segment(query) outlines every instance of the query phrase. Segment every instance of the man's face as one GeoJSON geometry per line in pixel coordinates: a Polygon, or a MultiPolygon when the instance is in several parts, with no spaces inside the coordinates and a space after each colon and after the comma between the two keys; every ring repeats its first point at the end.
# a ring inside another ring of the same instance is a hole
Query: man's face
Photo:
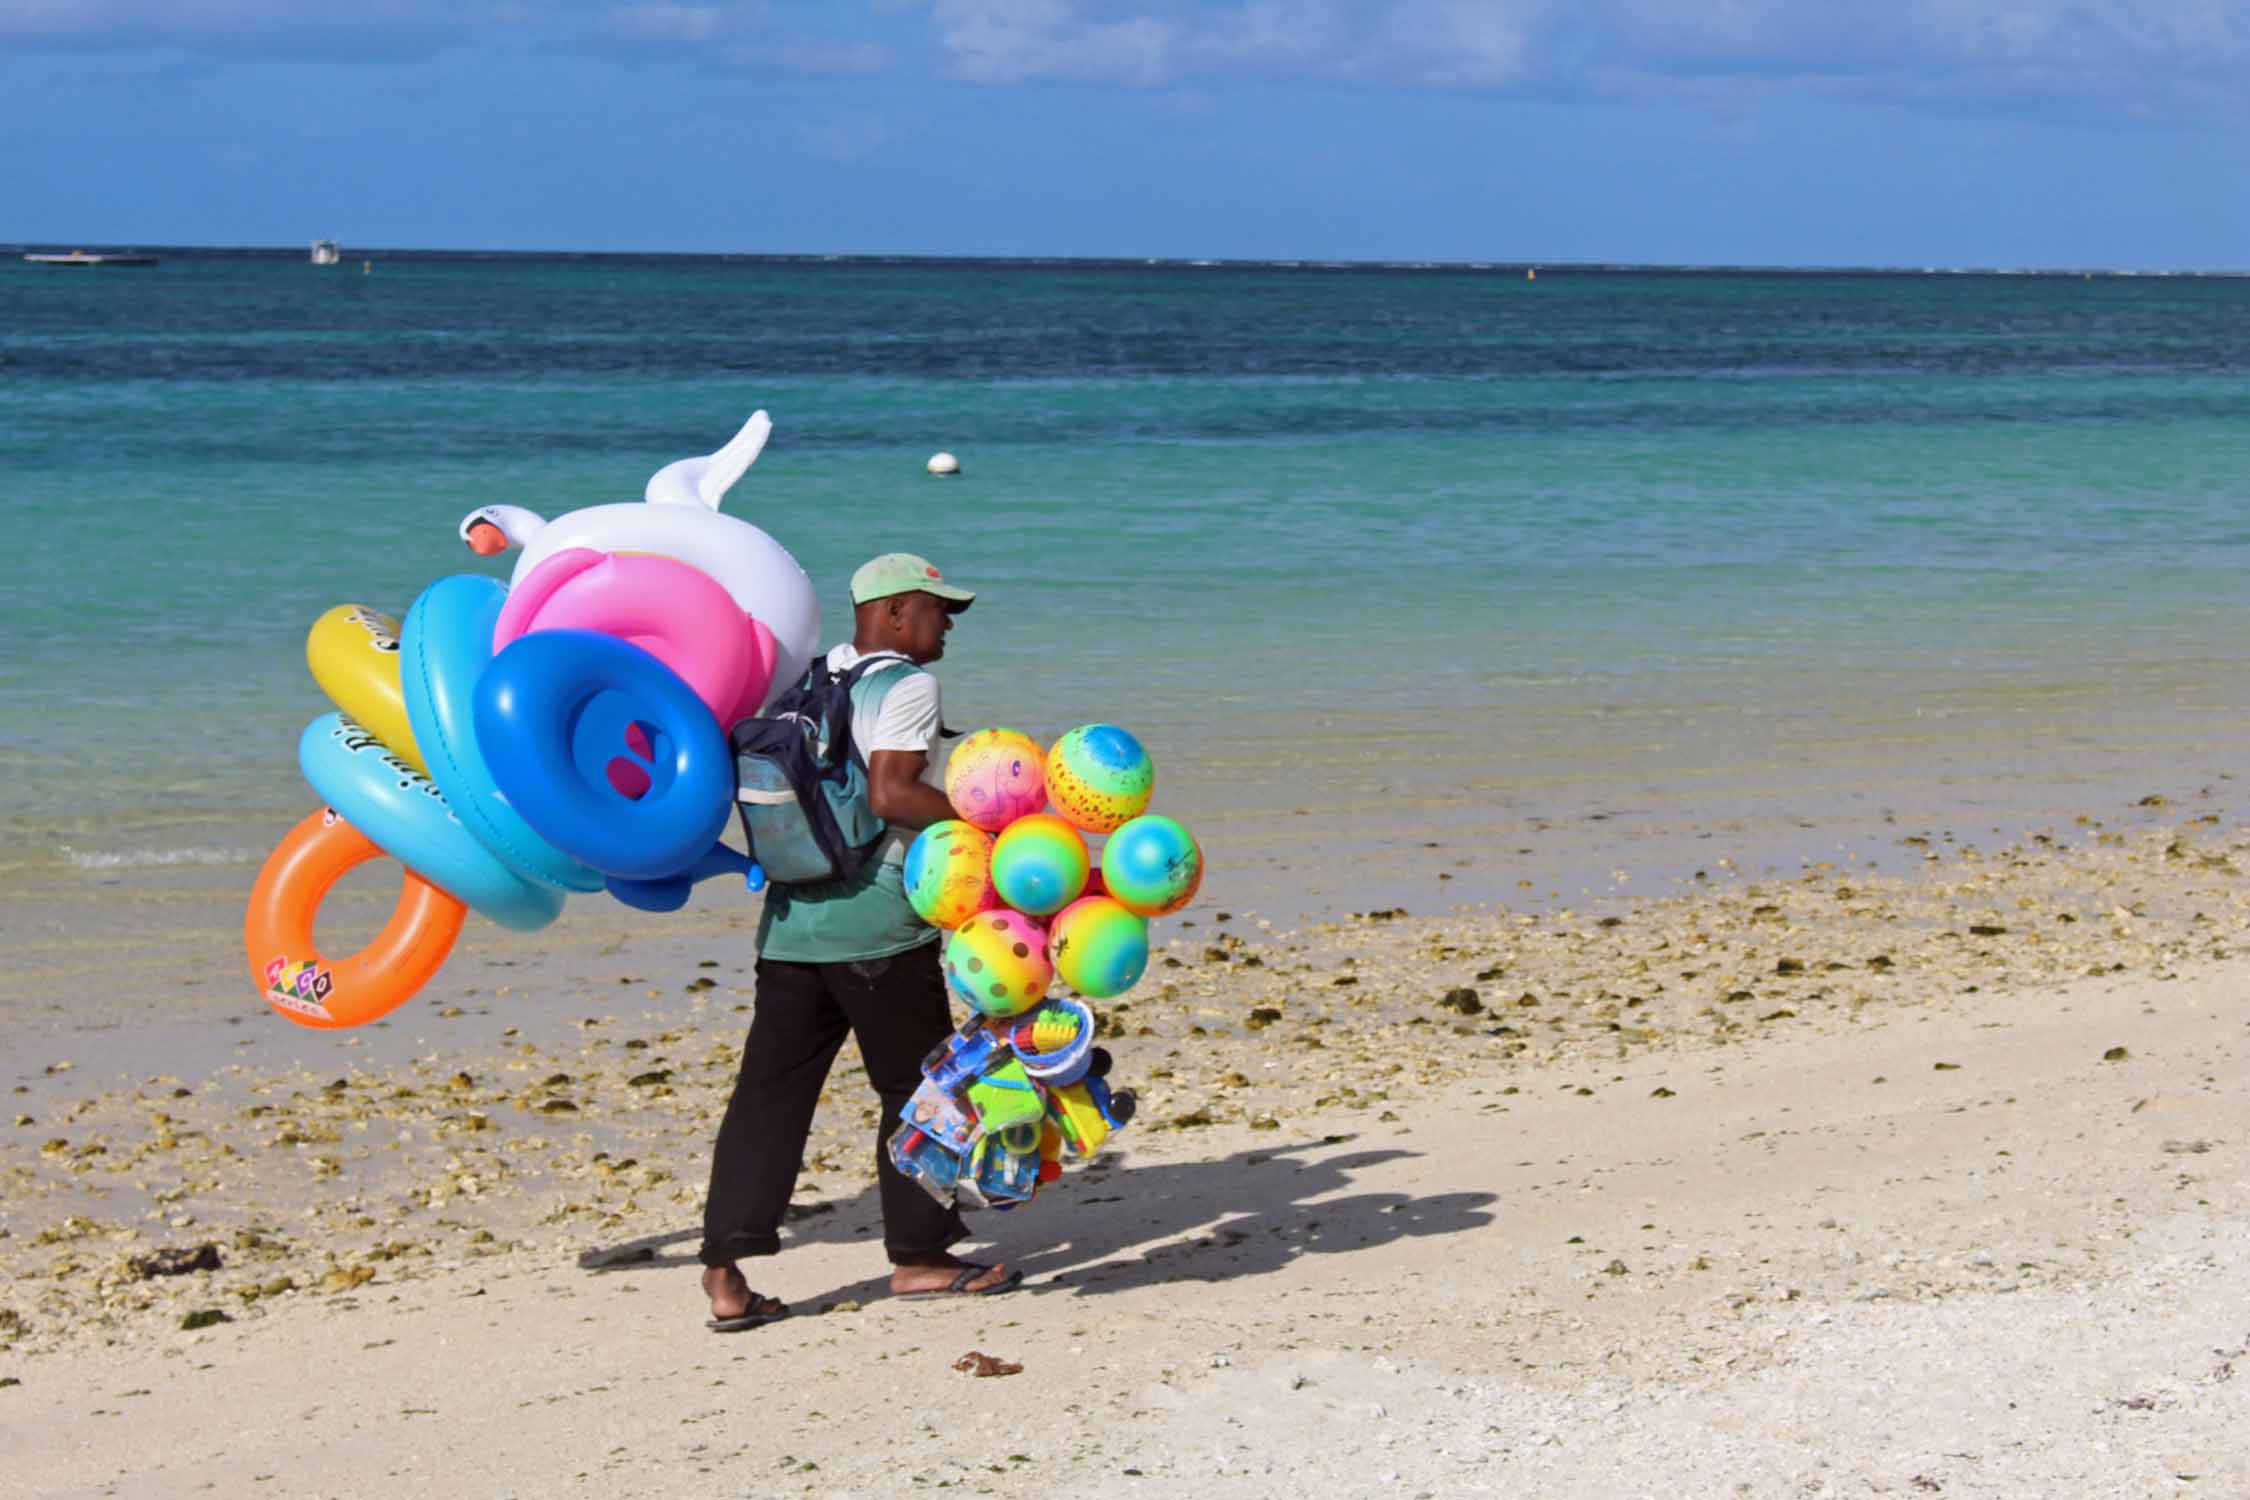
{"type": "Polygon", "coordinates": [[[945,637],[952,627],[952,617],[941,600],[929,593],[917,591],[897,596],[897,622],[901,649],[917,663],[926,664],[940,659],[944,652],[945,637]]]}

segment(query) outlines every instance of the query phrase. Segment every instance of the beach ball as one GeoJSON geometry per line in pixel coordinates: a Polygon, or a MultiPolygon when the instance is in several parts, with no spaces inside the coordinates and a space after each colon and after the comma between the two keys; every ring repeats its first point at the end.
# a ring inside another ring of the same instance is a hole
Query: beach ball
{"type": "Polygon", "coordinates": [[[1186,906],[1198,890],[1203,874],[1202,852],[1191,833],[1177,821],[1160,815],[1145,815],[1129,821],[1109,836],[1101,855],[1101,871],[1107,892],[1130,911],[1146,917],[1168,914],[1186,906]]]}
{"type": "Polygon", "coordinates": [[[996,833],[1016,818],[1043,810],[1046,800],[1042,751],[1028,736],[1014,729],[990,728],[968,735],[953,751],[945,775],[945,793],[962,820],[996,833]]]}
{"type": "Polygon", "coordinates": [[[1038,1005],[1054,977],[1046,949],[1047,934],[1037,921],[1020,913],[1003,908],[979,913],[967,919],[946,942],[941,966],[950,987],[961,999],[983,1015],[1001,1017],[1018,1015],[1038,1005]]]}
{"type": "Polygon", "coordinates": [[[1055,973],[1078,994],[1090,999],[1107,999],[1123,993],[1140,980],[1149,958],[1147,921],[1110,896],[1086,896],[1064,908],[1056,917],[1050,929],[1049,952],[1055,973]]]}
{"type": "Polygon", "coordinates": [[[992,879],[994,840],[990,834],[959,820],[943,820],[924,829],[908,849],[903,866],[903,880],[908,901],[917,915],[930,925],[951,930],[976,913],[1001,904],[992,879]]]}
{"type": "Polygon", "coordinates": [[[1090,859],[1084,839],[1069,823],[1050,814],[1036,813],[1013,820],[993,841],[990,862],[991,881],[1001,900],[1023,913],[1048,917],[1081,896],[1088,879],[1090,859]]]}
{"type": "Polygon", "coordinates": [[[1153,791],[1154,767],[1147,751],[1133,735],[1118,726],[1098,723],[1078,727],[1058,738],[1047,754],[1045,772],[1048,797],[1055,811],[1074,826],[1092,832],[1107,833],[1146,811],[1153,791]]]}

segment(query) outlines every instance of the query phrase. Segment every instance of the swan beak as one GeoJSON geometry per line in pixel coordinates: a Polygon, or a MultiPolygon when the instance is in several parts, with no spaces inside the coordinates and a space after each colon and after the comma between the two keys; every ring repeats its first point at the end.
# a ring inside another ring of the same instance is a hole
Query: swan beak
{"type": "Polygon", "coordinates": [[[477,555],[488,557],[506,550],[509,544],[506,536],[499,527],[488,521],[479,520],[471,525],[464,535],[464,540],[477,555]]]}

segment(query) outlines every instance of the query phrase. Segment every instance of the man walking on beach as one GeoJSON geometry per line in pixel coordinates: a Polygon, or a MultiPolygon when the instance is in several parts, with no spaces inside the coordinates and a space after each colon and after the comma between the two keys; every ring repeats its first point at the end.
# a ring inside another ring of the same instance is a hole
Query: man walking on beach
{"type": "Polygon", "coordinates": [[[844,673],[868,657],[896,657],[899,665],[868,669],[852,689],[852,740],[866,766],[870,806],[890,828],[882,846],[857,876],[824,884],[769,888],[759,931],[754,1012],[739,1075],[716,1141],[699,1258],[714,1331],[733,1332],[787,1315],[780,1300],[754,1293],[736,1263],[743,1257],[774,1255],[822,1086],[847,1031],[856,1035],[867,1072],[881,1102],[876,1135],[878,1186],[894,1295],[972,1295],[1008,1290],[1022,1273],[960,1260],[948,1248],[968,1234],[956,1209],[938,1203],[893,1166],[883,1143],[918,1084],[922,1059],[952,1030],[951,1010],[939,964],[938,931],[919,920],[906,899],[902,871],[905,849],[919,829],[955,815],[933,772],[941,725],[939,683],[922,668],[942,657],[946,633],[975,594],[949,585],[924,558],[895,552],[872,559],[853,574],[854,640],[827,653],[828,670],[844,673]]]}

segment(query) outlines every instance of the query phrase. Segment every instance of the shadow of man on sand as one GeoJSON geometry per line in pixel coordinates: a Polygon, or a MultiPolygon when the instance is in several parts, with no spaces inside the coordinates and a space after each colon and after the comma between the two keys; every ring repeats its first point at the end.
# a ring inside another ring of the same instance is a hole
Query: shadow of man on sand
{"type": "MultiPolygon", "coordinates": [[[[1213,1282],[1270,1273],[1308,1254],[1349,1254],[1409,1238],[1476,1230],[1491,1223],[1492,1192],[1452,1192],[1418,1197],[1390,1190],[1335,1195],[1352,1185],[1355,1173],[1418,1155],[1398,1149],[1340,1150],[1353,1136],[1242,1151],[1219,1159],[1139,1165],[1101,1157],[1042,1192],[1030,1209],[969,1216],[973,1237],[1003,1245],[1008,1262],[1027,1272],[1025,1292],[1100,1295],[1158,1283],[1213,1282]]],[[[847,1202],[796,1207],[783,1245],[880,1240],[878,1195],[871,1185],[847,1202]]],[[[693,1264],[694,1231],[648,1237],[591,1251],[579,1260],[585,1269],[604,1272],[693,1264]]],[[[874,1298],[885,1294],[882,1275],[825,1293],[830,1298],[874,1298]]]]}

